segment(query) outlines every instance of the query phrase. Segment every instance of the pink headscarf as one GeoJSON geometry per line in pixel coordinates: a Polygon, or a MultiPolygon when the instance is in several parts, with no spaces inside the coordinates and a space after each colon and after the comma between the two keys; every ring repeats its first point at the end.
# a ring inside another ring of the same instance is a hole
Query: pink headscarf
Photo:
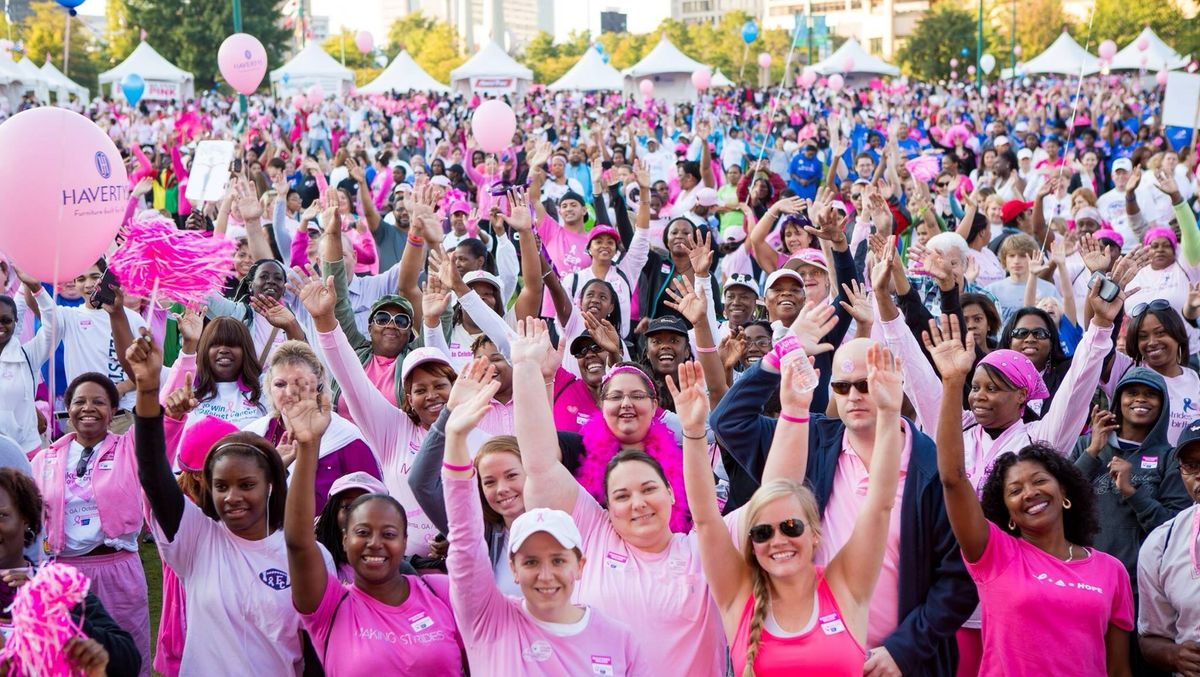
{"type": "Polygon", "coordinates": [[[1027,393],[1027,401],[1040,400],[1048,398],[1050,394],[1038,370],[1026,356],[1016,351],[1008,349],[999,349],[990,353],[980,360],[979,365],[987,365],[996,369],[1016,387],[1025,389],[1027,393]]]}
{"type": "Polygon", "coordinates": [[[1156,227],[1148,230],[1143,238],[1143,246],[1149,246],[1152,241],[1159,238],[1164,237],[1171,241],[1172,245],[1178,249],[1178,241],[1177,237],[1172,229],[1167,227],[1156,227]]]}

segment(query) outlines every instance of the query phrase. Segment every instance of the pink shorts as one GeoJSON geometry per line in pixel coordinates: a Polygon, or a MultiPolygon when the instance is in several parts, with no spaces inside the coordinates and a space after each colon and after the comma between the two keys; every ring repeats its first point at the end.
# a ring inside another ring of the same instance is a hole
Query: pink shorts
{"type": "Polygon", "coordinates": [[[59,557],[56,561],[76,567],[91,580],[91,591],[98,597],[112,618],[125,630],[130,633],[142,658],[142,668],[140,674],[144,677],[149,677],[151,668],[150,643],[150,626],[148,610],[148,596],[146,579],[140,556],[133,552],[74,557],[59,557]]]}

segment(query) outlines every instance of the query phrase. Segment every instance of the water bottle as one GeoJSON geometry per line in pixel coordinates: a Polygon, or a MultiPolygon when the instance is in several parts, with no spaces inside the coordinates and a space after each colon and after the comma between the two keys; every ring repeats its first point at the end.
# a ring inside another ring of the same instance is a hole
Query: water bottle
{"type": "Polygon", "coordinates": [[[793,334],[788,334],[775,346],[783,355],[780,360],[781,368],[793,363],[799,371],[800,380],[796,387],[797,392],[803,393],[811,391],[817,387],[819,380],[815,370],[808,358],[801,342],[793,334]]]}

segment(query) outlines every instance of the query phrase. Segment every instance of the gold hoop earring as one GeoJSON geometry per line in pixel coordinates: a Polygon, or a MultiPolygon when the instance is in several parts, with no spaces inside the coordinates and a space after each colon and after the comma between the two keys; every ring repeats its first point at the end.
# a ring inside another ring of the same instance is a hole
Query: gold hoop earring
{"type": "Polygon", "coordinates": [[[1014,531],[1016,530],[1016,526],[1013,520],[1011,519],[1010,519],[1007,526],[1010,531],[1014,531]]]}
{"type": "Polygon", "coordinates": [[[1072,505],[1071,500],[1070,502],[1069,498],[1064,498],[1063,505],[1063,509],[1071,509],[1072,505]]]}

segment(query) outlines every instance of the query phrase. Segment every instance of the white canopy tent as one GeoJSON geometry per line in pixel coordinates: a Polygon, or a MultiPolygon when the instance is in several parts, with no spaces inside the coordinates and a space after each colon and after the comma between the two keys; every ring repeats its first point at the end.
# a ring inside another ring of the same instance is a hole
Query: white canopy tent
{"type": "Polygon", "coordinates": [[[450,92],[450,88],[434,79],[417,63],[406,50],[402,50],[379,76],[358,90],[362,93],[384,93],[392,91],[403,92],[415,91],[425,92],[430,91],[442,93],[450,92]]]}
{"type": "Polygon", "coordinates": [[[26,89],[26,85],[23,79],[25,76],[6,50],[0,50],[0,100],[7,103],[6,111],[15,112],[26,89]]]}
{"type": "Polygon", "coordinates": [[[520,64],[514,59],[494,40],[489,40],[482,48],[467,61],[450,72],[452,90],[466,94],[475,93],[497,96],[509,94],[522,95],[533,82],[533,73],[530,69],[520,64]]]}
{"type": "Polygon", "coordinates": [[[347,95],[354,84],[354,75],[352,70],[343,66],[315,42],[311,42],[284,65],[270,72],[270,80],[272,88],[277,96],[289,96],[296,93],[303,93],[316,84],[328,95],[347,95]]]}
{"type": "Polygon", "coordinates": [[[734,83],[718,68],[712,76],[709,87],[716,88],[734,87],[734,83]]]}
{"type": "Polygon", "coordinates": [[[669,41],[664,33],[658,44],[640,61],[622,72],[624,79],[624,91],[628,94],[640,93],[640,81],[648,79],[654,83],[653,98],[674,102],[694,100],[696,96],[696,90],[691,78],[693,73],[707,66],[685,55],[669,41]]]}
{"type": "Polygon", "coordinates": [[[1182,56],[1160,39],[1148,25],[1137,37],[1121,50],[1117,52],[1109,66],[1109,70],[1135,70],[1144,69],[1150,72],[1156,72],[1162,70],[1173,70],[1185,68],[1190,61],[1190,56],[1182,56]],[[1144,39],[1147,43],[1147,49],[1143,51],[1138,49],[1137,43],[1144,39]]]}
{"type": "Polygon", "coordinates": [[[1077,75],[1099,72],[1099,59],[1085,50],[1064,30],[1055,41],[1040,54],[1026,62],[1017,70],[1025,75],[1048,74],[1077,75]]]}
{"type": "Polygon", "coordinates": [[[623,79],[620,72],[614,67],[604,61],[602,55],[593,48],[589,48],[577,62],[559,79],[548,86],[548,90],[571,90],[584,91],[607,90],[618,91],[623,88],[623,79]]]}
{"type": "Polygon", "coordinates": [[[145,91],[142,98],[148,101],[170,101],[179,102],[195,96],[194,75],[180,68],[163,58],[148,42],[142,41],[122,63],[110,70],[100,74],[99,81],[102,91],[105,85],[109,85],[111,96],[116,99],[120,94],[120,82],[128,74],[139,74],[145,81],[145,91]]]}
{"type": "Polygon", "coordinates": [[[826,58],[811,67],[814,71],[822,75],[842,74],[845,78],[856,75],[879,76],[888,76],[895,77],[900,75],[900,69],[867,52],[855,38],[850,37],[836,50],[826,58]]]}
{"type": "Polygon", "coordinates": [[[47,60],[40,70],[42,74],[48,83],[51,92],[55,94],[56,101],[60,103],[65,102],[71,94],[81,101],[87,100],[89,93],[89,89],[71,80],[60,71],[51,61],[47,60]]]}
{"type": "Polygon", "coordinates": [[[27,90],[32,92],[38,100],[44,103],[48,103],[50,91],[49,83],[38,67],[25,55],[16,65],[25,77],[25,83],[27,90]]]}

